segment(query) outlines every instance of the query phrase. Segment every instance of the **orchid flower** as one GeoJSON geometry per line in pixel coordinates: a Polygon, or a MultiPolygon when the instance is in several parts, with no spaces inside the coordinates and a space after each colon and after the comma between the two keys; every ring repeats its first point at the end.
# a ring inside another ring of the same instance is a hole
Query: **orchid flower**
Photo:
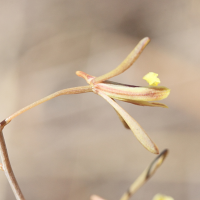
{"type": "Polygon", "coordinates": [[[99,77],[92,76],[80,71],[75,72],[77,75],[84,78],[89,85],[71,88],[64,89],[56,92],[37,101],[19,110],[3,120],[0,124],[0,156],[2,161],[2,165],[0,162],[0,170],[3,170],[10,184],[16,198],[20,200],[24,200],[24,197],[18,184],[12,169],[8,155],[4,138],[3,134],[3,130],[6,125],[10,123],[13,119],[32,108],[61,95],[78,94],[82,93],[93,92],[99,95],[105,99],[115,110],[123,123],[125,127],[131,129],[134,134],[141,144],[148,150],[153,153],[158,154],[159,152],[158,148],[141,127],[126,111],[115,102],[115,99],[131,103],[142,106],[163,107],[167,107],[166,105],[152,101],[162,100],[168,96],[170,91],[168,88],[164,87],[157,86],[160,81],[155,73],[150,73],[143,78],[149,82],[150,86],[146,87],[135,86],[107,81],[109,79],[122,73],[128,69],[136,60],[142,52],[148,43],[149,43],[150,39],[146,37],[147,38],[142,39],[138,44],[122,63],[115,69],[108,73],[99,77]]]}
{"type": "Polygon", "coordinates": [[[148,150],[153,153],[158,154],[159,152],[158,148],[137,122],[121,107],[114,100],[119,100],[137,105],[144,106],[158,107],[162,107],[166,108],[167,106],[161,103],[155,102],[151,102],[161,100],[165,98],[169,95],[170,90],[168,88],[161,86],[157,86],[160,81],[157,77],[157,74],[151,72],[143,78],[149,82],[150,86],[144,87],[137,86],[124,84],[113,82],[107,80],[122,73],[128,69],[136,60],[142,52],[150,40],[147,36],[146,38],[142,39],[138,44],[122,63],[115,69],[110,72],[99,77],[92,76],[80,71],[75,72],[77,75],[85,79],[89,85],[85,86],[78,87],[65,89],[54,93],[27,106],[13,114],[0,123],[2,127],[8,124],[12,119],[26,111],[44,102],[61,95],[74,94],[84,93],[89,92],[93,92],[104,98],[116,111],[120,119],[126,128],[131,129],[134,134],[141,144],[148,150]]]}
{"type": "Polygon", "coordinates": [[[108,81],[107,80],[122,73],[130,67],[133,63],[139,56],[142,51],[148,43],[150,41],[149,38],[144,38],[128,56],[117,68],[110,72],[104,75],[99,77],[95,77],[85,73],[81,71],[77,71],[76,74],[81,77],[85,79],[87,83],[91,86],[93,92],[104,98],[116,111],[126,128],[130,128],[136,137],[143,146],[148,150],[153,153],[158,154],[159,152],[158,148],[141,127],[125,110],[116,103],[114,99],[123,101],[142,106],[161,107],[168,107],[165,105],[160,103],[154,102],[149,101],[154,101],[161,100],[165,98],[169,95],[170,90],[166,87],[158,86],[156,85],[161,81],[157,78],[157,74],[151,72],[143,78],[149,82],[150,86],[146,87],[142,87],[138,86],[124,84],[108,81]]]}

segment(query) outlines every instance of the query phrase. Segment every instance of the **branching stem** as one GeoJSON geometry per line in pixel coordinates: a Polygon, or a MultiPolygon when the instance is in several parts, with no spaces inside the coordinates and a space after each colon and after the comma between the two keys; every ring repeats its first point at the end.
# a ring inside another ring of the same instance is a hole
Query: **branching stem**
{"type": "Polygon", "coordinates": [[[14,174],[10,163],[6,146],[2,130],[3,130],[4,126],[6,125],[13,119],[24,112],[40,104],[52,99],[61,95],[74,94],[84,93],[88,92],[92,92],[92,87],[90,86],[80,86],[82,87],[77,87],[61,90],[52,94],[37,101],[27,106],[16,112],[4,120],[0,123],[0,156],[2,161],[2,165],[0,165],[6,176],[10,185],[17,200],[25,200],[25,199],[18,184],[14,174]]]}
{"type": "Polygon", "coordinates": [[[23,195],[15,177],[10,163],[8,154],[4,138],[2,130],[3,128],[2,124],[0,127],[0,154],[2,162],[4,172],[12,189],[15,196],[17,200],[25,200],[24,196],[23,195]]]}

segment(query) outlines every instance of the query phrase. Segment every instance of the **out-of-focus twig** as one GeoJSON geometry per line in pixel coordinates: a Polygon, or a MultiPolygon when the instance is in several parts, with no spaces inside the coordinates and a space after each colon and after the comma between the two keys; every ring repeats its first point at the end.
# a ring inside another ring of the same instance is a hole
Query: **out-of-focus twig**
{"type": "MultiPolygon", "coordinates": [[[[121,200],[129,200],[132,195],[150,178],[155,172],[161,164],[162,164],[168,153],[168,150],[166,149],[160,153],[151,163],[143,172],[135,181],[129,188],[127,192],[126,191],[120,199],[121,200]]],[[[92,195],[90,198],[90,200],[106,200],[96,195],[92,195]]]]}
{"type": "Polygon", "coordinates": [[[120,199],[121,200],[127,200],[142,186],[155,172],[161,164],[162,164],[168,153],[168,151],[166,148],[165,150],[161,152],[149,166],[143,172],[135,181],[129,188],[127,192],[126,191],[120,199]]]}

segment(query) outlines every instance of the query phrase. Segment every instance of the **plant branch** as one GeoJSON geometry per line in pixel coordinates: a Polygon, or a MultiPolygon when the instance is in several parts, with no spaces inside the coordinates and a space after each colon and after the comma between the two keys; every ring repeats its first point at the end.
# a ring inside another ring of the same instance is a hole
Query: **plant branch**
{"type": "Polygon", "coordinates": [[[5,122],[6,124],[4,125],[6,125],[13,119],[19,115],[32,108],[38,105],[54,98],[62,95],[75,94],[90,92],[92,92],[92,89],[90,85],[88,86],[83,86],[71,88],[61,90],[54,93],[35,102],[27,106],[16,112],[10,116],[0,123],[1,124],[5,122]]]}
{"type": "Polygon", "coordinates": [[[3,170],[7,178],[10,185],[17,200],[25,200],[25,199],[18,184],[14,174],[10,163],[8,154],[4,138],[2,130],[5,125],[6,124],[2,125],[1,123],[0,128],[0,155],[1,157],[3,170]]]}
{"type": "Polygon", "coordinates": [[[10,163],[8,154],[4,138],[3,133],[2,131],[5,126],[6,125],[13,119],[19,115],[32,108],[38,105],[54,98],[62,95],[73,94],[77,94],[81,93],[92,92],[92,88],[89,84],[89,86],[83,86],[65,89],[58,91],[33,103],[27,106],[16,112],[4,120],[0,123],[0,155],[2,162],[2,164],[0,164],[0,169],[4,171],[5,174],[12,189],[17,200],[25,200],[20,188],[15,177],[10,163]]]}

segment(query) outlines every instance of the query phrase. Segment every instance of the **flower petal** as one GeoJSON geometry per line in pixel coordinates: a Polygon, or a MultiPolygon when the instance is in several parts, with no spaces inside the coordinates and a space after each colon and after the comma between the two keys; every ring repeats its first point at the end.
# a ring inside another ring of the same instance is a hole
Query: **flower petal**
{"type": "Polygon", "coordinates": [[[122,101],[130,103],[141,106],[157,107],[168,108],[168,106],[164,104],[156,102],[141,101],[127,100],[123,100],[122,98],[122,101]]]}
{"type": "MultiPolygon", "coordinates": [[[[155,102],[151,102],[137,101],[126,101],[126,102],[141,106],[147,106],[154,107],[158,107],[169,108],[164,104],[155,102]]],[[[130,128],[123,118],[122,117],[118,112],[116,109],[114,109],[116,112],[120,120],[123,124],[126,129],[130,129],[130,128]]],[[[113,99],[112,99],[113,101],[115,100],[113,99]]]]}
{"type": "MultiPolygon", "coordinates": [[[[116,109],[114,107],[114,109],[116,112],[120,120],[126,129],[130,129],[130,128],[126,122],[116,109]]],[[[112,100],[114,101],[113,98],[112,100]]]]}
{"type": "Polygon", "coordinates": [[[164,99],[169,95],[170,91],[171,90],[167,88],[162,86],[152,86],[144,87],[134,86],[123,84],[119,84],[111,82],[107,82],[103,83],[99,83],[94,85],[94,90],[98,91],[100,90],[110,97],[114,99],[125,101],[133,100],[136,101],[155,101],[164,99]]]}
{"type": "Polygon", "coordinates": [[[131,67],[134,62],[135,62],[146,46],[150,41],[151,40],[147,37],[146,37],[142,39],[133,50],[119,66],[113,70],[108,73],[94,79],[93,82],[94,83],[99,83],[109,79],[122,73],[126,70],[131,67]]]}
{"type": "Polygon", "coordinates": [[[98,91],[98,94],[102,97],[109,103],[114,107],[114,108],[121,116],[128,125],[136,137],[143,146],[148,150],[153,153],[158,154],[159,152],[158,148],[145,132],[137,122],[122,108],[114,101],[109,97],[107,95],[100,91],[98,91]]]}

